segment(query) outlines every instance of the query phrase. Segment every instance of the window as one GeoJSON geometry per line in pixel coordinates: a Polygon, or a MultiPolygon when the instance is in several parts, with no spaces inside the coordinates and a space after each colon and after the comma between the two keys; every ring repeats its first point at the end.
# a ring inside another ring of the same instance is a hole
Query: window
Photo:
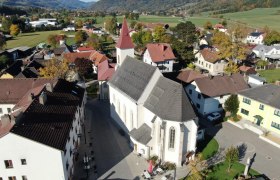
{"type": "Polygon", "coordinates": [[[21,163],[22,165],[26,165],[27,163],[26,159],[21,159],[21,163]]]}
{"type": "Polygon", "coordinates": [[[190,88],[189,90],[189,94],[192,94],[192,90],[190,88]]]}
{"type": "Polygon", "coordinates": [[[196,106],[198,109],[200,108],[200,104],[197,103],[196,106]]]}
{"type": "Polygon", "coordinates": [[[24,175],[23,177],[22,175],[22,180],[29,180],[26,178],[28,177],[24,175]]]}
{"type": "Polygon", "coordinates": [[[8,180],[16,180],[16,177],[15,176],[12,176],[8,177],[8,180]]]}
{"type": "Polygon", "coordinates": [[[66,163],[66,168],[68,171],[69,165],[68,160],[66,163]]]}
{"type": "Polygon", "coordinates": [[[173,127],[170,128],[169,137],[169,148],[174,148],[175,134],[175,128],[173,127]]]}
{"type": "Polygon", "coordinates": [[[250,112],[244,109],[241,109],[241,113],[245,115],[248,115],[249,113],[250,112]]]}
{"type": "Polygon", "coordinates": [[[273,122],[271,123],[271,127],[273,127],[279,130],[280,130],[280,124],[273,122]]]}
{"type": "Polygon", "coordinates": [[[13,168],[13,165],[12,160],[5,160],[4,163],[5,163],[5,167],[8,168],[13,168]]]}
{"type": "Polygon", "coordinates": [[[199,99],[201,99],[201,94],[198,94],[197,97],[199,99]]]}
{"type": "Polygon", "coordinates": [[[250,105],[251,104],[251,100],[247,98],[244,97],[243,100],[243,102],[250,105]]]}
{"type": "Polygon", "coordinates": [[[8,113],[12,112],[11,111],[11,108],[7,108],[8,113]]]}
{"type": "Polygon", "coordinates": [[[4,113],[3,112],[2,108],[0,108],[0,114],[4,113]]]}
{"type": "Polygon", "coordinates": [[[264,105],[262,104],[260,104],[259,108],[260,110],[264,110],[264,105]]]}
{"type": "Polygon", "coordinates": [[[275,108],[274,115],[275,115],[280,117],[280,110],[276,109],[275,108]]]}
{"type": "Polygon", "coordinates": [[[165,64],[169,64],[169,61],[165,61],[165,64]]]}

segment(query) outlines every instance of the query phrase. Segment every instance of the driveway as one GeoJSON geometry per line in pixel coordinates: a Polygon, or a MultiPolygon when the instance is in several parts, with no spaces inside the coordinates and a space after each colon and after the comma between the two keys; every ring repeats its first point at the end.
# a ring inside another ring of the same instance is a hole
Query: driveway
{"type": "Polygon", "coordinates": [[[230,146],[236,146],[245,145],[245,153],[241,163],[246,164],[246,162],[248,157],[254,157],[254,162],[253,160],[252,168],[263,174],[267,175],[271,179],[280,180],[280,149],[275,147],[268,143],[258,138],[258,135],[246,129],[242,130],[226,122],[224,122],[219,126],[208,128],[207,131],[210,135],[213,135],[218,142],[221,148],[226,148],[230,146]]]}
{"type": "Polygon", "coordinates": [[[109,104],[110,103],[96,100],[92,100],[88,102],[87,109],[88,109],[87,114],[88,119],[91,121],[91,131],[92,141],[93,145],[92,146],[95,156],[95,160],[97,168],[98,179],[140,179],[140,176],[144,169],[147,169],[148,165],[145,160],[136,156],[129,145],[129,140],[125,137],[121,136],[117,128],[110,117],[109,104]]]}

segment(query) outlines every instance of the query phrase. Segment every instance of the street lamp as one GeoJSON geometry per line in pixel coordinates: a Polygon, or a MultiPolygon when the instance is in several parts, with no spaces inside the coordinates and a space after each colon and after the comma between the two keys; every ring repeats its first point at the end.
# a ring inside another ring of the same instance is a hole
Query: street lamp
{"type": "Polygon", "coordinates": [[[84,168],[86,171],[87,177],[88,179],[88,172],[90,168],[89,159],[89,158],[86,153],[86,151],[83,159],[84,163],[84,168]]]}

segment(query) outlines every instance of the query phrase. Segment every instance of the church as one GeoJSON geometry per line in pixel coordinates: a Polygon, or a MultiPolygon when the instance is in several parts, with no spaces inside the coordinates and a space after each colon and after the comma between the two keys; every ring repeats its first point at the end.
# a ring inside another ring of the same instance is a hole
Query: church
{"type": "Polygon", "coordinates": [[[134,58],[134,46],[130,37],[126,20],[124,19],[122,27],[121,34],[116,46],[117,58],[116,72],[109,82],[110,110],[111,116],[118,125],[129,134],[132,146],[135,153],[140,154],[146,158],[156,155],[163,162],[172,162],[179,166],[194,154],[196,148],[196,144],[198,124],[198,119],[188,98],[181,84],[165,78],[157,67],[150,65],[134,58]]]}

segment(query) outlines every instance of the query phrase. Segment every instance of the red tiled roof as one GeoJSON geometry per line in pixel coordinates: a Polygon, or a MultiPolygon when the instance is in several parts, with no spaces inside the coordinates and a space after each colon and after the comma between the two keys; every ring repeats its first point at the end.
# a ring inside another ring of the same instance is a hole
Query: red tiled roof
{"type": "Polygon", "coordinates": [[[126,18],[124,18],[122,26],[121,34],[116,46],[117,48],[124,49],[129,49],[134,48],[134,44],[132,42],[131,38],[129,34],[128,26],[126,20],[126,18]]]}
{"type": "Polygon", "coordinates": [[[106,61],[104,61],[98,64],[98,80],[101,81],[110,80],[113,75],[115,72],[115,64],[109,64],[107,59],[106,61]]]}
{"type": "Polygon", "coordinates": [[[87,52],[79,52],[69,53],[65,53],[63,57],[69,61],[67,62],[72,62],[70,63],[76,62],[74,61],[79,58],[83,59],[81,58],[85,59],[89,59],[90,55],[92,52],[93,51],[89,51],[87,52]]]}
{"type": "Polygon", "coordinates": [[[98,64],[109,59],[106,55],[101,53],[97,51],[92,51],[89,57],[90,60],[94,62],[93,63],[96,65],[94,66],[98,66],[98,64]]]}
{"type": "Polygon", "coordinates": [[[221,24],[217,24],[213,27],[216,29],[224,29],[225,27],[221,24]]]}
{"type": "Polygon", "coordinates": [[[182,71],[177,77],[177,79],[178,79],[186,83],[190,83],[194,80],[198,78],[201,78],[206,76],[196,71],[192,70],[184,70],[186,71],[182,71]]]}
{"type": "Polygon", "coordinates": [[[241,72],[245,72],[251,74],[256,74],[257,73],[254,67],[250,67],[243,65],[244,66],[240,66],[239,69],[241,72]]]}
{"type": "Polygon", "coordinates": [[[201,50],[200,51],[200,52],[204,59],[209,62],[214,63],[219,60],[220,60],[220,58],[217,51],[215,49],[205,48],[201,50]]]}
{"type": "Polygon", "coordinates": [[[161,62],[169,60],[174,60],[175,58],[174,54],[173,53],[172,49],[170,45],[166,43],[151,43],[146,45],[147,49],[153,62],[161,62]]]}
{"type": "Polygon", "coordinates": [[[91,47],[80,47],[76,50],[81,51],[93,51],[95,49],[91,47]]]}

